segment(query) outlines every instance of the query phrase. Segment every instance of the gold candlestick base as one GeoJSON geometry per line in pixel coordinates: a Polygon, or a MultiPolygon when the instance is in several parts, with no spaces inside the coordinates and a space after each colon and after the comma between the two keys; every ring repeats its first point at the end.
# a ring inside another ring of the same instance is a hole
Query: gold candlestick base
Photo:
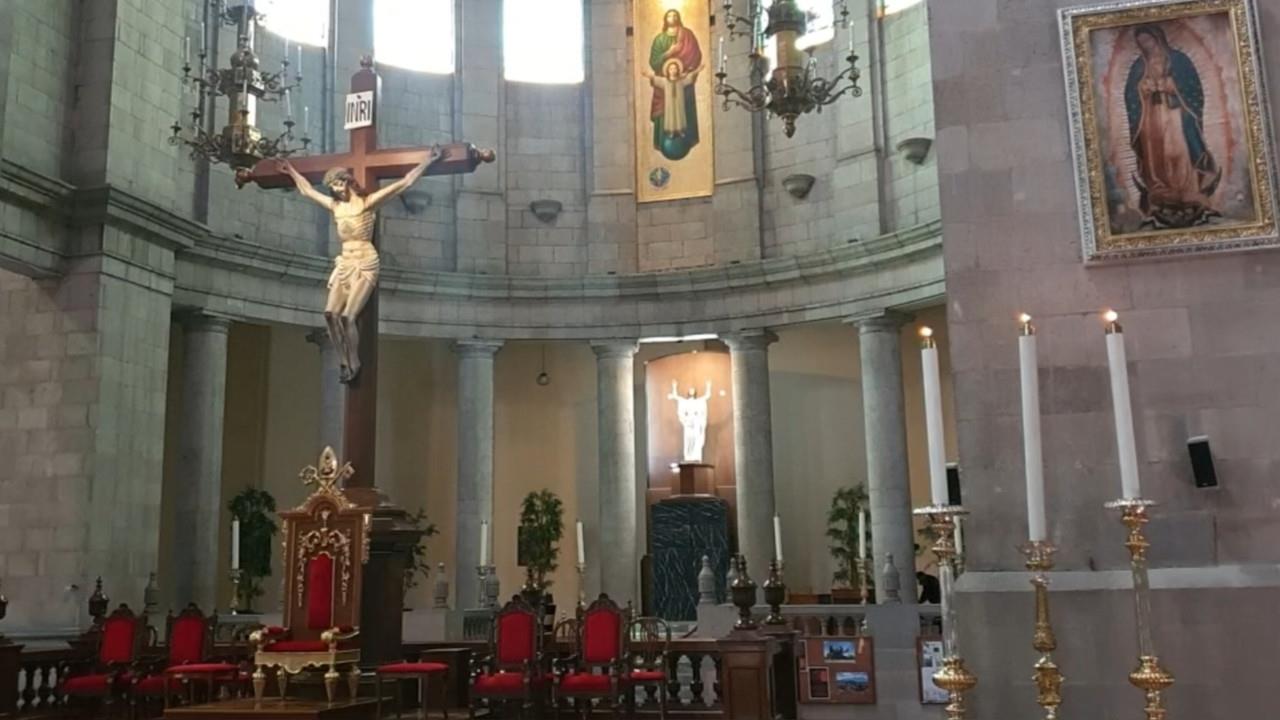
{"type": "Polygon", "coordinates": [[[978,680],[965,666],[959,647],[958,634],[958,615],[956,611],[954,597],[954,583],[957,573],[957,556],[954,536],[957,518],[968,513],[962,506],[936,505],[916,509],[913,514],[926,516],[936,539],[932,549],[938,561],[942,600],[943,638],[944,656],[941,669],[933,675],[934,683],[949,694],[949,702],[944,709],[949,720],[964,720],[966,711],[964,694],[976,687],[978,680]]]}
{"type": "Polygon", "coordinates": [[[1147,511],[1155,502],[1141,498],[1127,498],[1107,503],[1106,508],[1120,510],[1122,523],[1128,531],[1124,544],[1130,553],[1134,590],[1135,617],[1138,637],[1139,661],[1138,667],[1128,675],[1130,683],[1144,692],[1145,698],[1144,712],[1148,720],[1163,720],[1168,712],[1163,706],[1162,692],[1174,684],[1174,676],[1162,667],[1155,652],[1151,625],[1150,592],[1147,559],[1147,551],[1150,546],[1142,530],[1149,520],[1147,511]]]}
{"type": "Polygon", "coordinates": [[[1057,550],[1052,544],[1044,541],[1035,541],[1023,546],[1022,551],[1027,559],[1026,568],[1035,574],[1031,580],[1035,594],[1035,622],[1032,646],[1041,656],[1034,665],[1033,679],[1037,688],[1037,703],[1044,708],[1046,720],[1057,720],[1058,708],[1062,704],[1061,689],[1064,678],[1051,657],[1052,651],[1056,649],[1056,640],[1050,619],[1047,572],[1053,568],[1053,553],[1057,550]]]}
{"type": "Polygon", "coordinates": [[[954,655],[944,658],[942,668],[933,675],[933,681],[940,688],[948,692],[951,699],[944,709],[949,720],[963,720],[965,716],[964,694],[977,686],[977,678],[964,665],[964,661],[962,657],[954,655]]]}

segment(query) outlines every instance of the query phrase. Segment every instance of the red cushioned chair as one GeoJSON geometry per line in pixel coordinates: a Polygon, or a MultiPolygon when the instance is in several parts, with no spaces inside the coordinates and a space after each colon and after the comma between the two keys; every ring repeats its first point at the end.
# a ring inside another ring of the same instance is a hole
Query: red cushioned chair
{"type": "Polygon", "coordinates": [[[558,716],[560,708],[560,700],[571,700],[585,719],[589,713],[591,699],[606,700],[616,717],[619,709],[620,679],[624,656],[624,632],[627,625],[623,610],[604,593],[589,606],[578,613],[576,651],[564,664],[565,671],[557,674],[553,687],[553,702],[558,716]]]}
{"type": "Polygon", "coordinates": [[[96,634],[97,644],[94,663],[84,672],[65,675],[59,687],[59,694],[72,699],[91,699],[99,701],[104,707],[103,715],[110,715],[110,707],[115,701],[125,699],[136,671],[135,666],[141,655],[148,631],[145,617],[136,615],[124,603],[107,617],[96,634]]]}
{"type": "MultiPolygon", "coordinates": [[[[634,717],[636,710],[635,693],[638,688],[656,686],[659,705],[659,715],[662,720],[666,719],[668,677],[667,670],[667,661],[671,637],[670,627],[663,619],[656,617],[638,617],[630,622],[626,634],[628,644],[625,664],[621,679],[626,697],[630,717],[634,717]]],[[[695,674],[700,670],[695,668],[695,674]]]]}
{"type": "Polygon", "coordinates": [[[397,719],[401,714],[403,703],[399,681],[408,678],[415,678],[419,680],[422,715],[425,720],[428,716],[428,694],[431,677],[440,677],[440,704],[445,720],[448,720],[447,686],[446,682],[449,666],[442,663],[426,662],[403,662],[383,665],[376,669],[377,719],[382,720],[383,680],[391,680],[395,682],[397,691],[397,719]]]}
{"type": "Polygon", "coordinates": [[[541,665],[541,644],[542,634],[537,611],[518,595],[496,613],[491,627],[489,656],[475,658],[472,664],[470,702],[470,717],[474,718],[481,704],[488,706],[501,703],[517,704],[522,717],[526,706],[535,700],[547,681],[541,665]]]}
{"type": "Polygon", "coordinates": [[[339,669],[346,668],[351,698],[357,697],[360,675],[360,651],[354,640],[358,634],[363,568],[368,559],[367,529],[371,518],[370,509],[350,502],[339,485],[353,472],[349,464],[340,465],[332,448],[325,448],[317,467],[307,467],[301,475],[307,483],[319,486],[297,509],[280,513],[285,538],[284,575],[284,627],[273,626],[254,632],[249,638],[255,648],[253,682],[255,700],[261,701],[265,692],[267,670],[275,670],[282,700],[287,695],[288,677],[308,669],[324,669],[324,683],[330,703],[336,698],[339,669]]]}
{"type": "Polygon", "coordinates": [[[180,692],[184,685],[188,686],[188,701],[192,694],[191,681],[198,679],[206,683],[208,700],[213,701],[217,683],[238,682],[239,668],[234,663],[210,662],[216,616],[206,617],[197,605],[192,603],[176,616],[171,613],[166,617],[166,639],[167,655],[164,665],[155,672],[136,677],[131,691],[135,699],[144,701],[162,696],[164,707],[169,707],[172,695],[180,692]]]}

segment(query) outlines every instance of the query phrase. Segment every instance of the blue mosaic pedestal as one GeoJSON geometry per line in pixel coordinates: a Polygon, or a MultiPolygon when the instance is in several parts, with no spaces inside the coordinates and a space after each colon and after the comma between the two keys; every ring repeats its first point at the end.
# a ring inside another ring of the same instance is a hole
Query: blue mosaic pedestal
{"type": "Polygon", "coordinates": [[[722,499],[711,496],[679,496],[661,500],[651,508],[650,544],[652,560],[654,612],[666,620],[695,621],[698,596],[697,578],[702,566],[701,559],[704,555],[710,559],[716,582],[717,601],[726,597],[725,578],[729,565],[728,503],[722,499]]]}

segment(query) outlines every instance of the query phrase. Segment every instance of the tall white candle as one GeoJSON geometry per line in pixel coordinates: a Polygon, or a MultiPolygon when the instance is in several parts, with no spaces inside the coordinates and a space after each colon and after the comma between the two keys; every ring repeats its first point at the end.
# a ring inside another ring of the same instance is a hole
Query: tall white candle
{"type": "Polygon", "coordinates": [[[292,114],[291,95],[289,89],[285,89],[284,96],[285,101],[286,119],[292,119],[292,114]]]}
{"type": "Polygon", "coordinates": [[[308,136],[309,130],[309,106],[304,106],[304,110],[303,133],[304,137],[308,136]]]}
{"type": "Polygon", "coordinates": [[[488,521],[482,520],[480,528],[480,565],[486,567],[489,565],[488,558],[488,521]]]}
{"type": "Polygon", "coordinates": [[[576,527],[577,549],[577,561],[579,565],[585,566],[585,555],[584,532],[583,524],[581,520],[576,520],[576,527]]]}
{"type": "Polygon", "coordinates": [[[1020,318],[1023,332],[1019,338],[1019,351],[1021,386],[1021,398],[1028,525],[1030,541],[1037,542],[1046,540],[1046,526],[1038,380],[1037,341],[1030,315],[1023,314],[1020,318]]]}
{"type": "Polygon", "coordinates": [[[931,493],[931,498],[934,505],[947,505],[949,500],[946,477],[945,460],[945,445],[941,404],[940,377],[938,354],[931,327],[924,327],[919,331],[922,338],[922,366],[931,493]]]}
{"type": "Polygon", "coordinates": [[[775,554],[775,559],[781,564],[783,560],[781,529],[781,524],[779,515],[775,514],[773,518],[775,554]]]}
{"type": "Polygon", "coordinates": [[[1110,310],[1103,315],[1106,321],[1106,345],[1110,375],[1110,379],[1123,498],[1132,499],[1141,497],[1128,377],[1127,363],[1123,332],[1118,322],[1118,314],[1110,310]]]}
{"type": "Polygon", "coordinates": [[[955,537],[955,551],[957,555],[964,555],[963,522],[963,518],[958,515],[955,519],[955,527],[954,531],[955,537]]]}
{"type": "Polygon", "coordinates": [[[234,571],[240,569],[240,521],[237,519],[233,519],[232,528],[232,551],[231,566],[234,571]]]}
{"type": "Polygon", "coordinates": [[[189,35],[184,38],[184,64],[190,66],[190,48],[191,44],[189,35]]]}
{"type": "Polygon", "coordinates": [[[858,559],[864,559],[867,557],[866,544],[866,513],[864,509],[859,509],[858,516],[858,559]]]}

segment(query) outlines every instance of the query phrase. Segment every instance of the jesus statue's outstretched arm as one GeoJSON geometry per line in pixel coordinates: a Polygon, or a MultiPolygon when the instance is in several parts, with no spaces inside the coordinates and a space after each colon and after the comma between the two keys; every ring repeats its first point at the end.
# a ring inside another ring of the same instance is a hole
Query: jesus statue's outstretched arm
{"type": "Polygon", "coordinates": [[[333,199],[329,196],[316,190],[311,183],[286,160],[279,161],[279,167],[291,176],[301,194],[319,204],[327,209],[332,210],[333,204],[333,199]]]}
{"type": "Polygon", "coordinates": [[[432,148],[425,159],[402,178],[369,194],[366,199],[366,208],[370,210],[375,209],[387,200],[410,188],[423,174],[429,165],[441,157],[441,153],[438,146],[432,148]]]}
{"type": "Polygon", "coordinates": [[[706,388],[705,395],[700,399],[704,400],[711,397],[712,391],[712,384],[709,379],[706,383],[706,388]]]}
{"type": "Polygon", "coordinates": [[[672,389],[667,398],[669,399],[680,400],[678,389],[678,383],[675,379],[672,382],[672,389]]]}

